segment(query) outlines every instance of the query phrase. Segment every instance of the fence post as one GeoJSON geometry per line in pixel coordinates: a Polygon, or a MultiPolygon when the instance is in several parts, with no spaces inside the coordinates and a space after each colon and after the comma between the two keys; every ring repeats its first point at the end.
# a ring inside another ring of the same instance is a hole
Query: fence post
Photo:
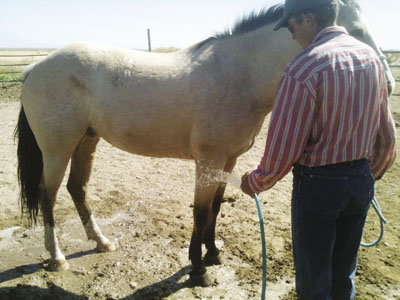
{"type": "Polygon", "coordinates": [[[150,29],[147,29],[148,43],[148,51],[151,52],[151,40],[150,33],[150,29]]]}

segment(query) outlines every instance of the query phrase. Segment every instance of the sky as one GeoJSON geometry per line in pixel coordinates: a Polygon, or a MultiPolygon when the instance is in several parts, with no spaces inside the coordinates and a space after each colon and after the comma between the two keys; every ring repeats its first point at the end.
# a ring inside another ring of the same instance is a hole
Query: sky
{"type": "MultiPolygon", "coordinates": [[[[218,32],[224,31],[232,27],[238,18],[253,11],[257,12],[261,9],[282,2],[282,0],[129,0],[0,0],[0,48],[57,48],[74,42],[88,41],[135,49],[148,49],[147,29],[150,29],[152,45],[152,49],[167,47],[185,48],[205,39],[218,32]]],[[[378,45],[385,50],[394,49],[400,49],[400,0],[358,0],[368,25],[378,45]]]]}

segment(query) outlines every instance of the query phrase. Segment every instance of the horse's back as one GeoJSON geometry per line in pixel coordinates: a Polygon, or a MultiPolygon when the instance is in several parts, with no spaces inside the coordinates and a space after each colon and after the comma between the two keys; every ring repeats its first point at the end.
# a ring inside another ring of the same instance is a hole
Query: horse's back
{"type": "MultiPolygon", "coordinates": [[[[218,71],[211,60],[191,61],[185,51],[173,54],[157,54],[92,44],[81,43],[68,46],[57,50],[32,68],[24,83],[22,102],[34,132],[41,132],[43,139],[39,144],[55,141],[52,136],[63,136],[71,145],[81,138],[90,127],[96,134],[122,150],[142,155],[162,157],[193,158],[196,152],[213,151],[239,153],[246,149],[249,142],[242,133],[238,139],[233,131],[238,126],[234,116],[245,114],[243,107],[233,102],[239,100],[240,95],[229,94],[231,90],[226,87],[227,82],[215,75],[218,71]]],[[[207,58],[214,58],[211,51],[207,58]]]]}
{"type": "MultiPolygon", "coordinates": [[[[112,144],[124,150],[135,153],[154,156],[177,156],[190,158],[190,134],[193,112],[192,100],[188,95],[188,85],[179,73],[182,67],[176,55],[155,54],[94,44],[78,43],[59,49],[28,70],[22,93],[22,103],[34,132],[46,132],[46,136],[62,133],[69,139],[74,140],[83,135],[89,127],[112,144]]],[[[44,135],[42,143],[46,143],[44,135]]]]}

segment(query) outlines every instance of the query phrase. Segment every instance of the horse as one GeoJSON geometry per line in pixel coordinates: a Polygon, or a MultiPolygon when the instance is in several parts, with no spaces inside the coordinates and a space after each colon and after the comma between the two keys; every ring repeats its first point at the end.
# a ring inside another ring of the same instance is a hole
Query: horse
{"type": "MultiPolygon", "coordinates": [[[[190,47],[174,53],[151,53],[87,43],[74,44],[59,49],[26,70],[21,95],[21,106],[15,136],[18,141],[18,174],[21,190],[20,200],[23,213],[27,213],[31,224],[36,223],[39,208],[43,214],[45,246],[50,255],[49,269],[53,271],[67,270],[69,265],[58,245],[53,210],[57,193],[70,160],[71,164],[67,186],[88,237],[97,243],[96,250],[105,252],[116,250],[115,246],[100,230],[87,202],[87,188],[97,144],[101,138],[118,148],[130,153],[154,157],[164,157],[194,160],[196,168],[193,217],[194,221],[189,250],[189,259],[192,264],[190,278],[195,285],[208,286],[214,282],[206,272],[206,264],[221,264],[220,250],[215,246],[215,228],[226,185],[220,176],[222,172],[232,172],[238,157],[252,146],[267,114],[272,110],[275,94],[283,71],[288,63],[301,49],[287,30],[273,31],[274,24],[283,15],[283,5],[279,4],[245,16],[236,23],[232,31],[220,33],[190,47]],[[207,252],[202,260],[202,243],[206,246],[207,252]]],[[[382,53],[375,43],[362,18],[359,5],[353,0],[340,0],[338,24],[346,27],[350,34],[371,46],[383,60],[390,90],[393,86],[394,80],[382,53]]]]}

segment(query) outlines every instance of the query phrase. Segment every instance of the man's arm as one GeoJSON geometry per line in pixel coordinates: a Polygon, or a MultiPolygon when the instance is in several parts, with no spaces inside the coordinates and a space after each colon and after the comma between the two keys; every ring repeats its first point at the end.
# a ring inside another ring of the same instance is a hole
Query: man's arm
{"type": "Polygon", "coordinates": [[[396,134],[395,123],[384,79],[384,74],[381,77],[381,86],[380,99],[382,99],[380,105],[380,122],[374,146],[374,151],[372,159],[370,161],[370,167],[375,179],[380,179],[389,168],[393,164],[396,157],[396,134]]]}
{"type": "Polygon", "coordinates": [[[316,108],[314,95],[306,84],[295,79],[289,75],[285,74],[280,85],[275,102],[270,122],[264,154],[257,168],[247,176],[248,185],[254,194],[269,189],[288,173],[293,165],[303,153],[311,131],[316,108]]]}

